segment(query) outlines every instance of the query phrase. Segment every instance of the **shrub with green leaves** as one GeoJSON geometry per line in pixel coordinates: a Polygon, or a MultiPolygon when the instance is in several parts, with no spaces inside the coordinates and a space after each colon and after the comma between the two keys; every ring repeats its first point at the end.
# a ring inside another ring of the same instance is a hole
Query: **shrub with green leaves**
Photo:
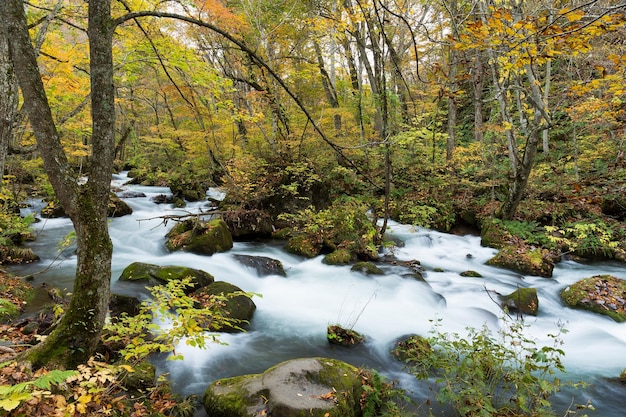
{"type": "Polygon", "coordinates": [[[183,339],[187,345],[204,349],[209,341],[219,343],[219,338],[213,333],[207,333],[207,330],[217,329],[229,326],[237,328],[240,323],[228,317],[223,310],[227,298],[239,295],[241,293],[233,293],[226,296],[213,294],[209,303],[206,299],[201,308],[197,307],[197,300],[185,294],[185,289],[193,285],[189,277],[179,281],[170,281],[165,285],[151,288],[152,299],[144,301],[141,305],[138,314],[133,316],[123,313],[119,317],[112,320],[105,326],[103,339],[106,343],[116,346],[123,360],[132,362],[141,360],[154,353],[173,353],[168,359],[182,359],[181,355],[176,353],[175,347],[183,339]]]}
{"type": "Polygon", "coordinates": [[[565,352],[558,347],[562,344],[561,335],[567,331],[560,323],[556,332],[547,336],[552,339],[552,345],[538,346],[536,340],[525,335],[526,324],[505,317],[502,329],[495,334],[485,325],[481,329],[468,328],[466,337],[455,333],[449,333],[441,331],[441,321],[436,321],[429,341],[433,349],[428,355],[420,357],[419,362],[423,367],[413,371],[419,378],[426,378],[434,375],[440,388],[435,398],[443,403],[452,405],[461,416],[474,417],[548,417],[555,416],[549,398],[561,389],[561,381],[557,374],[565,371],[561,360],[565,352]]]}

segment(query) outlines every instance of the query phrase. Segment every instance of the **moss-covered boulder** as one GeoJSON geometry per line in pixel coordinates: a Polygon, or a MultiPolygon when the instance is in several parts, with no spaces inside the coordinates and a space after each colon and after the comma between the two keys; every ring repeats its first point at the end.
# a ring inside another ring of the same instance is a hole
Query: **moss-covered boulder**
{"type": "Polygon", "coordinates": [[[508,295],[500,297],[501,304],[502,308],[508,309],[509,311],[518,312],[529,315],[536,316],[538,312],[539,304],[536,288],[520,288],[508,295]]]}
{"type": "Polygon", "coordinates": [[[371,262],[362,261],[356,263],[351,267],[351,271],[358,272],[368,275],[384,275],[384,271],[377,266],[371,262]]]}
{"type": "Polygon", "coordinates": [[[260,277],[274,275],[287,276],[282,263],[278,260],[262,256],[257,256],[237,254],[233,256],[238,262],[247,267],[254,269],[260,277]]]}
{"type": "Polygon", "coordinates": [[[221,313],[225,318],[226,323],[219,323],[212,321],[202,324],[209,330],[233,333],[242,331],[251,320],[256,309],[256,305],[250,297],[244,293],[242,289],[232,284],[222,281],[217,281],[194,292],[191,296],[197,300],[202,307],[211,307],[215,302],[212,296],[219,296],[225,298],[220,302],[223,304],[220,308],[221,313]]]}
{"type": "Polygon", "coordinates": [[[362,415],[359,401],[363,393],[359,369],[339,360],[322,358],[303,358],[283,362],[269,369],[262,374],[248,375],[218,380],[211,384],[205,392],[203,399],[203,406],[210,417],[251,417],[264,415],[278,417],[357,417],[362,415]]]}
{"type": "Polygon", "coordinates": [[[222,217],[233,237],[240,240],[245,239],[253,239],[259,237],[270,237],[274,232],[274,227],[272,219],[269,213],[263,210],[244,210],[240,209],[225,212],[222,217]]]}
{"type": "Polygon", "coordinates": [[[395,358],[403,362],[415,365],[421,363],[425,357],[427,357],[432,352],[432,348],[427,338],[417,335],[413,335],[399,340],[395,343],[391,353],[395,358]]]}
{"type": "Polygon", "coordinates": [[[624,369],[621,374],[620,373],[619,379],[622,383],[626,384],[626,369],[624,369]]]}
{"type": "Polygon", "coordinates": [[[476,271],[471,270],[467,270],[460,273],[460,276],[464,277],[481,278],[482,276],[481,274],[476,271]]]}
{"type": "Polygon", "coordinates": [[[609,316],[614,320],[618,322],[626,322],[626,280],[620,279],[610,275],[600,275],[583,279],[567,287],[560,292],[560,296],[563,301],[568,307],[586,310],[609,316]]]}
{"type": "Polygon", "coordinates": [[[551,253],[546,249],[530,247],[526,245],[513,245],[504,247],[492,258],[486,264],[496,266],[519,272],[523,274],[545,277],[552,277],[554,266],[554,259],[551,253]]]}
{"type": "Polygon", "coordinates": [[[307,258],[312,258],[317,256],[321,253],[323,246],[322,241],[318,239],[314,236],[304,235],[297,235],[290,237],[286,245],[285,249],[289,252],[294,254],[303,256],[307,258]]]}
{"type": "Polygon", "coordinates": [[[171,251],[176,251],[181,250],[198,254],[207,255],[211,255],[215,253],[229,251],[233,246],[233,238],[225,222],[221,219],[215,219],[208,222],[204,222],[197,219],[188,219],[178,224],[167,233],[166,247],[171,251]]]}
{"type": "Polygon", "coordinates": [[[327,328],[327,338],[328,342],[332,344],[341,346],[350,347],[358,345],[365,341],[365,337],[361,334],[353,329],[347,328],[337,325],[329,325],[327,328]]]}
{"type": "Polygon", "coordinates": [[[341,248],[343,249],[338,249],[326,255],[323,260],[323,263],[330,265],[346,265],[352,262],[354,258],[353,254],[349,250],[341,248]]]}
{"type": "Polygon", "coordinates": [[[127,215],[134,213],[133,212],[132,208],[124,201],[119,198],[115,193],[111,193],[108,205],[107,213],[108,217],[121,217],[127,215]]]}
{"type": "Polygon", "coordinates": [[[139,262],[134,262],[125,268],[119,278],[119,281],[136,282],[143,282],[149,285],[160,285],[172,280],[181,280],[190,276],[193,286],[188,289],[189,293],[206,286],[214,282],[214,277],[210,274],[202,270],[180,266],[162,266],[139,262]]]}

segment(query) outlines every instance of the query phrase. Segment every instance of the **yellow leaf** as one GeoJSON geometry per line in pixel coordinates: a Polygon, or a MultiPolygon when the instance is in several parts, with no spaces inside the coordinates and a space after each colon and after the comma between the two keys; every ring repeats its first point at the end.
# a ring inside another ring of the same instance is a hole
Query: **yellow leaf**
{"type": "Polygon", "coordinates": [[[125,370],[130,373],[131,373],[135,372],[133,368],[131,366],[124,364],[120,365],[119,366],[119,367],[125,370]]]}

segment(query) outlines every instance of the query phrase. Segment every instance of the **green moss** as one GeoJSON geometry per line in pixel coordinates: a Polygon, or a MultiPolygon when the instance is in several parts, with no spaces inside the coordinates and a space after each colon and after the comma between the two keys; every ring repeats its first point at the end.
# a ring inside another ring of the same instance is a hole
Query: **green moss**
{"type": "Polygon", "coordinates": [[[182,250],[198,254],[211,255],[218,252],[224,252],[233,248],[233,239],[228,227],[223,219],[219,218],[206,222],[202,222],[196,219],[187,220],[172,228],[167,235],[166,247],[171,251],[182,250]]]}
{"type": "Polygon", "coordinates": [[[468,277],[481,278],[482,276],[481,274],[477,272],[472,270],[468,270],[460,273],[460,276],[464,277],[468,277]]]}
{"type": "Polygon", "coordinates": [[[299,236],[294,236],[289,239],[285,248],[288,252],[310,258],[316,257],[320,254],[322,247],[321,243],[314,240],[311,236],[303,235],[297,235],[299,236]]]}
{"type": "Polygon", "coordinates": [[[342,265],[349,264],[353,259],[352,253],[346,249],[339,249],[325,256],[322,262],[329,265],[342,265]]]}
{"type": "Polygon", "coordinates": [[[581,309],[609,316],[614,320],[618,322],[626,322],[626,306],[624,302],[626,298],[626,281],[610,275],[599,275],[581,280],[564,289],[560,293],[560,297],[567,306],[574,308],[581,309]]]}
{"type": "Polygon", "coordinates": [[[417,364],[421,362],[423,358],[430,354],[432,352],[432,348],[427,338],[417,335],[412,335],[406,339],[398,342],[390,353],[399,360],[405,362],[413,364],[417,364]]]}
{"type": "Polygon", "coordinates": [[[18,317],[20,313],[20,309],[14,304],[9,300],[0,297],[0,323],[8,323],[18,317]]]}
{"type": "Polygon", "coordinates": [[[377,266],[370,262],[357,262],[356,264],[352,266],[351,271],[355,271],[363,273],[367,275],[384,275],[384,272],[379,268],[377,266]]]}
{"type": "Polygon", "coordinates": [[[507,296],[502,297],[502,304],[503,308],[507,308],[514,311],[519,311],[525,314],[536,316],[538,312],[539,303],[536,288],[520,288],[507,296]]]}

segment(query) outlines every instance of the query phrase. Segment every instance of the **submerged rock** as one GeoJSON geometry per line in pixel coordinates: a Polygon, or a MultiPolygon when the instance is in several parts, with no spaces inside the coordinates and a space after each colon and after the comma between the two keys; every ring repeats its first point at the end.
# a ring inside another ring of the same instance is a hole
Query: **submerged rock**
{"type": "Polygon", "coordinates": [[[620,279],[610,275],[599,275],[581,280],[567,287],[560,292],[560,296],[563,301],[568,307],[586,310],[609,316],[614,320],[618,322],[626,322],[626,280],[620,279]]]}
{"type": "Polygon", "coordinates": [[[323,358],[301,358],[280,363],[261,374],[240,376],[216,381],[209,386],[204,395],[203,404],[207,414],[212,417],[245,417],[262,416],[285,417],[353,417],[361,416],[360,401],[363,391],[359,370],[353,366],[339,360],[323,358]]]}

